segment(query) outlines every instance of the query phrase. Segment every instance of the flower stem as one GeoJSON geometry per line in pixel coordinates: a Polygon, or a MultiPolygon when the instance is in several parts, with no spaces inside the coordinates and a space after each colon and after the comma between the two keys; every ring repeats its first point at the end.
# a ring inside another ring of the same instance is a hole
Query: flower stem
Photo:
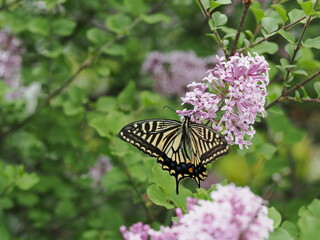
{"type": "Polygon", "coordinates": [[[237,31],[236,35],[232,48],[230,55],[231,56],[233,56],[235,54],[237,46],[239,39],[244,23],[245,20],[248,12],[249,7],[251,6],[252,2],[251,0],[244,0],[243,3],[244,3],[244,7],[242,15],[237,31]]]}

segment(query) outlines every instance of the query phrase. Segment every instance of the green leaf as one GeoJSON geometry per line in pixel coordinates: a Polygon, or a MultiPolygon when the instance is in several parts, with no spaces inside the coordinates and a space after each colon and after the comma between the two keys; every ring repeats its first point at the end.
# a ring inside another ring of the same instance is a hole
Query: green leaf
{"type": "Polygon", "coordinates": [[[139,17],[145,22],[149,24],[153,24],[161,22],[170,22],[170,17],[162,13],[154,13],[156,14],[152,14],[146,15],[144,14],[139,17]]]}
{"type": "Polygon", "coordinates": [[[93,127],[98,133],[100,136],[105,137],[110,137],[114,135],[117,135],[121,129],[126,123],[126,121],[123,114],[117,111],[112,111],[105,117],[98,117],[93,119],[89,122],[89,126],[93,127]]]}
{"type": "Polygon", "coordinates": [[[301,7],[303,11],[306,15],[307,16],[308,16],[316,14],[316,13],[314,9],[314,3],[313,5],[312,1],[305,1],[299,0],[297,1],[301,7]]]}
{"type": "Polygon", "coordinates": [[[76,207],[74,203],[70,200],[66,199],[62,199],[64,200],[59,201],[57,205],[54,210],[57,215],[63,217],[71,217],[75,215],[76,211],[76,207]]]}
{"type": "Polygon", "coordinates": [[[308,76],[308,73],[304,70],[296,70],[292,72],[294,75],[299,75],[308,76]]]}
{"type": "Polygon", "coordinates": [[[269,112],[268,118],[267,119],[268,125],[273,132],[274,130],[275,134],[277,134],[281,133],[282,141],[287,144],[291,145],[300,141],[304,137],[305,133],[292,124],[291,122],[283,113],[269,112]]]}
{"type": "Polygon", "coordinates": [[[276,228],[280,226],[282,219],[282,218],[279,212],[273,207],[272,207],[268,209],[268,217],[272,219],[273,221],[273,227],[276,228]]]}
{"type": "Polygon", "coordinates": [[[107,42],[110,38],[105,32],[98,28],[89,28],[91,29],[87,30],[86,35],[87,39],[93,43],[98,44],[103,44],[107,42]]]}
{"type": "Polygon", "coordinates": [[[56,5],[60,5],[67,1],[68,0],[45,0],[46,4],[46,8],[51,9],[51,10],[55,8],[60,7],[56,5]]]}
{"type": "Polygon", "coordinates": [[[3,209],[9,209],[13,207],[14,205],[13,201],[10,198],[6,197],[1,197],[0,200],[0,211],[1,213],[3,209]]]}
{"type": "Polygon", "coordinates": [[[301,233],[300,236],[299,240],[307,240],[314,239],[315,236],[320,236],[320,219],[316,217],[310,215],[307,215],[303,216],[298,220],[297,225],[299,226],[300,232],[301,233]]]}
{"type": "Polygon", "coordinates": [[[34,186],[35,184],[39,182],[39,180],[38,176],[34,173],[24,173],[21,177],[16,180],[16,186],[22,190],[27,190],[34,186]]]}
{"type": "MultiPolygon", "coordinates": [[[[294,9],[292,10],[288,13],[288,14],[290,21],[290,23],[292,23],[303,17],[305,17],[305,15],[303,11],[302,10],[294,9]]],[[[306,20],[302,20],[301,22],[300,20],[300,23],[304,23],[305,21],[306,20]]]]}
{"type": "Polygon", "coordinates": [[[313,48],[320,49],[320,37],[315,37],[317,38],[309,39],[308,39],[302,43],[303,46],[307,48],[313,48]]]}
{"type": "Polygon", "coordinates": [[[170,175],[168,171],[162,170],[159,164],[156,164],[152,169],[152,173],[154,182],[155,184],[163,188],[167,192],[175,192],[176,183],[174,177],[170,175]]]}
{"type": "Polygon", "coordinates": [[[7,225],[7,221],[8,221],[4,216],[3,211],[0,211],[0,239],[3,240],[10,240],[14,239],[11,235],[8,229],[7,225]]]}
{"type": "Polygon", "coordinates": [[[60,56],[62,54],[63,50],[62,45],[57,41],[52,41],[48,42],[45,42],[40,50],[40,53],[44,56],[50,58],[56,58],[60,56]]]}
{"type": "Polygon", "coordinates": [[[320,98],[320,82],[315,82],[314,84],[314,88],[317,93],[317,97],[320,98]]]}
{"type": "Polygon", "coordinates": [[[275,9],[283,21],[284,24],[287,20],[288,22],[287,12],[282,5],[278,4],[274,4],[270,6],[275,9]]]}
{"type": "Polygon", "coordinates": [[[232,1],[230,0],[215,0],[215,2],[216,2],[223,5],[227,5],[232,3],[232,1]]]}
{"type": "Polygon", "coordinates": [[[105,137],[109,137],[110,135],[108,123],[108,120],[104,117],[98,117],[100,118],[96,118],[92,119],[89,123],[89,127],[90,126],[96,130],[100,136],[105,137]]]}
{"type": "Polygon", "coordinates": [[[210,1],[210,5],[208,4],[210,9],[208,10],[211,12],[216,8],[222,5],[223,5],[231,4],[233,2],[230,0],[217,0],[215,1],[210,1]]]}
{"type": "Polygon", "coordinates": [[[163,188],[155,184],[153,184],[149,186],[147,190],[148,197],[154,204],[165,207],[165,208],[170,209],[174,208],[175,206],[168,202],[165,192],[163,188]]]}
{"type": "Polygon", "coordinates": [[[127,10],[132,14],[138,15],[139,14],[146,12],[148,9],[146,5],[143,0],[133,0],[135,1],[129,0],[124,0],[124,5],[127,10]]]}
{"type": "Polygon", "coordinates": [[[278,51],[278,45],[276,43],[270,42],[263,42],[253,47],[250,51],[251,52],[255,52],[261,55],[265,53],[274,54],[278,51]]]}
{"type": "Polygon", "coordinates": [[[165,100],[161,95],[147,91],[141,91],[140,94],[140,101],[143,106],[162,106],[165,101],[165,100]]]}
{"type": "Polygon", "coordinates": [[[246,30],[245,33],[249,36],[251,41],[254,41],[255,37],[251,30],[246,30]]]}
{"type": "Polygon", "coordinates": [[[285,229],[281,228],[276,228],[274,232],[271,232],[269,237],[268,240],[295,240],[285,229]]]}
{"type": "Polygon", "coordinates": [[[295,38],[293,34],[292,36],[292,34],[288,32],[283,29],[280,29],[278,32],[281,36],[287,40],[289,40],[287,41],[293,44],[295,43],[295,38]]]}
{"type": "Polygon", "coordinates": [[[262,26],[266,31],[269,34],[278,30],[278,24],[276,20],[276,19],[269,17],[266,17],[262,18],[262,26]]]}
{"type": "Polygon", "coordinates": [[[102,186],[106,188],[108,192],[108,193],[112,194],[114,192],[123,191],[123,190],[128,188],[129,186],[127,182],[128,180],[128,176],[125,175],[125,174],[119,167],[113,166],[105,175],[103,178],[102,182],[102,186]]]}
{"type": "Polygon", "coordinates": [[[130,145],[126,142],[122,140],[118,137],[115,137],[114,140],[112,147],[112,153],[115,155],[120,157],[124,157],[128,154],[129,148],[130,145]]]}
{"type": "Polygon", "coordinates": [[[63,110],[66,116],[74,116],[79,114],[84,113],[84,109],[83,106],[78,103],[74,103],[70,101],[65,101],[67,102],[64,102],[62,106],[63,108],[63,110]]]}
{"type": "Polygon", "coordinates": [[[98,99],[96,103],[96,110],[100,112],[107,113],[108,113],[116,108],[117,104],[115,97],[107,96],[103,96],[98,99]]]}
{"type": "Polygon", "coordinates": [[[119,55],[125,56],[126,54],[126,49],[124,45],[116,44],[114,44],[107,48],[104,48],[102,49],[104,53],[108,54],[112,56],[121,56],[119,55]]]}
{"type": "Polygon", "coordinates": [[[285,52],[287,52],[290,57],[292,57],[294,52],[294,45],[292,44],[286,44],[285,48],[285,52]]]}
{"type": "Polygon", "coordinates": [[[311,202],[312,203],[308,205],[308,209],[312,212],[313,216],[318,217],[320,220],[320,201],[319,199],[315,199],[311,202]]]}
{"type": "Polygon", "coordinates": [[[274,155],[277,150],[277,148],[275,146],[268,143],[264,143],[260,144],[257,148],[256,151],[261,154],[267,159],[271,159],[274,155]]]}
{"type": "Polygon", "coordinates": [[[263,10],[262,9],[251,6],[250,9],[254,15],[257,24],[260,24],[261,20],[266,17],[266,16],[263,10]]]}
{"type": "Polygon", "coordinates": [[[293,237],[298,239],[299,233],[300,235],[298,227],[293,223],[289,221],[288,222],[287,220],[283,222],[281,226],[284,229],[293,237]]]}
{"type": "Polygon", "coordinates": [[[34,206],[39,203],[39,199],[38,195],[35,194],[30,192],[21,192],[17,194],[17,202],[23,206],[28,207],[30,207],[34,206]]]}
{"type": "Polygon", "coordinates": [[[209,11],[212,12],[212,11],[222,5],[220,4],[215,1],[210,1],[210,6],[209,11]]]}
{"type": "Polygon", "coordinates": [[[44,18],[33,18],[28,24],[28,28],[30,32],[37,34],[43,35],[44,36],[48,36],[50,27],[48,19],[44,18]]]}
{"type": "Polygon", "coordinates": [[[55,19],[52,24],[53,32],[55,34],[61,36],[68,36],[72,34],[76,26],[76,22],[70,19],[64,18],[60,18],[62,19],[55,19]]]}
{"type": "Polygon", "coordinates": [[[117,97],[117,100],[119,104],[122,104],[132,106],[134,105],[134,100],[135,96],[136,88],[135,82],[131,81],[126,85],[126,86],[120,93],[117,97]]]}
{"type": "Polygon", "coordinates": [[[128,32],[129,26],[132,22],[131,18],[129,16],[122,14],[114,14],[116,15],[111,15],[111,16],[107,18],[105,24],[108,29],[113,32],[120,34],[127,34],[128,32]]]}
{"type": "Polygon", "coordinates": [[[215,30],[216,29],[220,26],[222,26],[227,23],[228,18],[227,17],[227,16],[219,12],[214,12],[211,17],[211,20],[213,21],[208,21],[212,24],[210,24],[211,28],[211,30],[215,30]]]}

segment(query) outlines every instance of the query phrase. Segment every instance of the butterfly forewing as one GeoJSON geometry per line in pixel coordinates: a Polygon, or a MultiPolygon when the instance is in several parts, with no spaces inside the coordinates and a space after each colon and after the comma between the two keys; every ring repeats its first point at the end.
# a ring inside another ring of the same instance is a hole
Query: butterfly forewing
{"type": "Polygon", "coordinates": [[[120,131],[119,136],[122,139],[132,144],[145,153],[153,157],[157,157],[162,156],[164,148],[166,147],[168,142],[176,135],[180,128],[181,123],[177,121],[171,120],[154,119],[152,120],[146,120],[134,122],[127,125],[120,131]]]}

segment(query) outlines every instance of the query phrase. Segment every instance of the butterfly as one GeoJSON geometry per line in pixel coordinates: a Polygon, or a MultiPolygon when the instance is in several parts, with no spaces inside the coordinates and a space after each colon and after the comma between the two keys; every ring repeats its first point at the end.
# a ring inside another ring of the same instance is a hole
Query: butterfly
{"type": "Polygon", "coordinates": [[[175,177],[176,181],[176,193],[179,194],[179,182],[184,178],[188,177],[194,179],[200,188],[200,180],[203,181],[207,175],[206,165],[213,161],[219,157],[228,153],[229,147],[224,137],[211,128],[204,125],[191,122],[189,117],[185,117],[182,122],[173,120],[161,119],[155,119],[136,121],[124,126],[118,135],[121,139],[133,145],[143,152],[151,156],[156,158],[161,165],[163,170],[167,170],[169,174],[175,177]]]}

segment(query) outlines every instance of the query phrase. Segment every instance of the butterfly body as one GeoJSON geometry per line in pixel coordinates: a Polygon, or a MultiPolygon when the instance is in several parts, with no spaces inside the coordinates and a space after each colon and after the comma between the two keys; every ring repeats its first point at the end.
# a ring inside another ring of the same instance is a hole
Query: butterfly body
{"type": "Polygon", "coordinates": [[[161,164],[163,170],[167,170],[170,174],[176,178],[176,190],[178,195],[178,186],[181,179],[188,177],[193,178],[200,187],[200,180],[203,181],[207,175],[205,165],[213,161],[220,156],[227,154],[229,147],[224,137],[217,133],[213,129],[201,124],[191,123],[189,118],[185,117],[182,122],[164,119],[158,119],[144,120],[131,123],[122,128],[119,134],[121,139],[130,143],[145,153],[152,157],[156,157],[158,162],[161,164]]]}

